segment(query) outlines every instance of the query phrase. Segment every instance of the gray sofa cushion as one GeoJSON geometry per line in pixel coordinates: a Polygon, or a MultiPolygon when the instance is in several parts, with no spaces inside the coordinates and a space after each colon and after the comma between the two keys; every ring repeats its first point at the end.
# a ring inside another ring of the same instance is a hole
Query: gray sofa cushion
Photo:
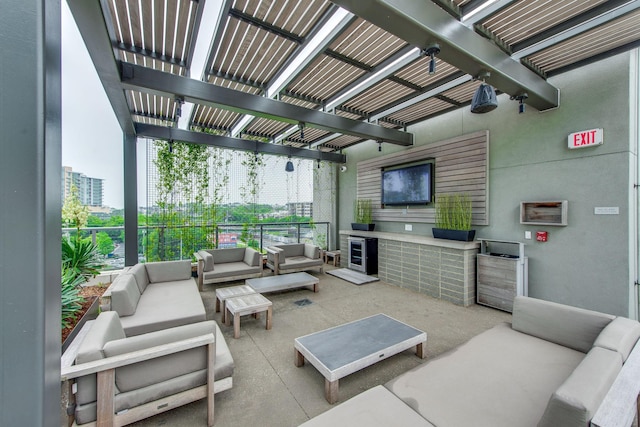
{"type": "Polygon", "coordinates": [[[617,352],[598,347],[594,347],[560,387],[554,392],[538,425],[540,427],[582,427],[587,426],[601,403],[622,367],[622,362],[617,352]]]}
{"type": "MultiPolygon", "coordinates": [[[[275,245],[279,248],[283,250],[285,257],[304,256],[304,243],[293,243],[291,244],[275,245]]],[[[281,261],[282,263],[282,258],[281,261]]]]}
{"type": "Polygon", "coordinates": [[[134,314],[141,295],[134,275],[130,274],[121,274],[116,280],[111,290],[111,310],[116,311],[119,316],[129,316],[134,314]]]}
{"type": "Polygon", "coordinates": [[[526,297],[516,297],[514,301],[513,316],[513,329],[555,343],[586,353],[590,350],[599,334],[616,317],[610,315],[542,300],[526,297]]]}
{"type": "Polygon", "coordinates": [[[305,244],[304,246],[304,250],[303,255],[308,258],[315,259],[320,258],[320,249],[318,246],[310,244],[305,244]]]}
{"type": "MultiPolygon", "coordinates": [[[[90,332],[84,338],[79,348],[76,356],[75,363],[78,364],[90,362],[104,358],[103,348],[105,344],[110,341],[124,338],[125,334],[119,320],[118,314],[114,311],[101,312],[91,326],[90,332]]],[[[86,376],[79,377],[77,381],[78,390],[77,388],[76,400],[79,405],[96,401],[96,374],[86,376]]]]}
{"type": "Polygon", "coordinates": [[[309,268],[317,266],[322,266],[323,262],[321,258],[313,259],[308,258],[304,256],[293,256],[287,257],[286,262],[280,263],[279,268],[284,271],[290,269],[294,269],[309,268]]]}
{"type": "MultiPolygon", "coordinates": [[[[206,362],[207,354],[206,347],[201,347],[121,367],[116,369],[116,384],[121,393],[148,386],[193,372],[206,369],[206,362]]],[[[112,341],[105,343],[103,350],[105,355],[109,357],[170,343],[210,333],[215,334],[216,325],[214,321],[206,321],[178,327],[112,341]]]]}
{"type": "Polygon", "coordinates": [[[144,293],[145,288],[149,283],[149,278],[147,274],[147,271],[144,265],[139,263],[129,268],[127,272],[134,275],[139,289],[141,294],[144,293]]]}
{"type": "Polygon", "coordinates": [[[496,427],[535,426],[540,419],[551,395],[571,373],[584,357],[583,353],[513,330],[509,324],[501,324],[477,336],[455,349],[427,362],[387,383],[387,388],[435,426],[485,426],[496,427]]]}
{"type": "Polygon", "coordinates": [[[228,262],[226,263],[218,263],[213,271],[203,273],[203,278],[205,282],[212,279],[219,278],[230,277],[261,273],[263,267],[251,267],[243,262],[228,262]]]}
{"type": "Polygon", "coordinates": [[[598,336],[593,345],[618,352],[621,356],[623,364],[631,352],[636,343],[640,337],[640,323],[634,320],[621,317],[617,317],[608,325],[604,329],[598,336]]]}
{"type": "Polygon", "coordinates": [[[261,262],[260,262],[262,257],[260,253],[254,249],[252,248],[246,248],[245,250],[245,254],[243,260],[243,262],[249,266],[255,267],[260,266],[261,266],[261,262]]]}
{"type": "Polygon", "coordinates": [[[132,336],[206,320],[205,308],[193,277],[188,279],[174,282],[162,282],[149,284],[140,299],[134,315],[120,318],[121,322],[127,336],[132,336]]]}
{"type": "Polygon", "coordinates": [[[202,258],[204,263],[203,267],[203,271],[205,272],[212,271],[214,268],[214,259],[212,254],[205,250],[201,250],[197,252],[202,258]]]}
{"type": "Polygon", "coordinates": [[[382,386],[376,386],[352,398],[329,411],[323,413],[302,424],[301,427],[349,427],[356,426],[379,427],[399,426],[424,427],[433,427],[433,425],[419,415],[403,402],[382,386]]]}
{"type": "Polygon", "coordinates": [[[242,262],[244,258],[245,254],[245,248],[225,248],[223,249],[217,249],[210,251],[213,256],[215,264],[225,263],[232,262],[242,262]]]}
{"type": "Polygon", "coordinates": [[[154,262],[143,264],[146,268],[150,283],[169,282],[183,280],[188,280],[191,276],[191,264],[190,260],[182,260],[178,261],[168,261],[154,262]]]}

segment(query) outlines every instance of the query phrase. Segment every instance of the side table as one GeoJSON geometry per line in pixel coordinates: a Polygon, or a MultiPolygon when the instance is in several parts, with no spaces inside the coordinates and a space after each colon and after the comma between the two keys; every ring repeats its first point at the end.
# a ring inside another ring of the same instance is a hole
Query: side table
{"type": "Polygon", "coordinates": [[[340,250],[336,250],[332,251],[325,251],[324,254],[324,262],[328,264],[329,258],[333,258],[333,266],[335,266],[339,265],[340,261],[340,250]]]}
{"type": "Polygon", "coordinates": [[[266,329],[270,330],[272,326],[272,302],[267,299],[261,294],[257,293],[229,298],[226,301],[226,308],[227,312],[225,319],[225,323],[228,327],[233,316],[234,332],[234,338],[239,338],[240,332],[240,315],[257,314],[266,311],[266,329]]]}
{"type": "Polygon", "coordinates": [[[216,297],[215,312],[222,312],[221,317],[221,321],[226,324],[226,305],[225,303],[227,299],[235,297],[244,295],[255,294],[256,292],[254,289],[247,285],[242,285],[236,286],[216,289],[216,297]]]}

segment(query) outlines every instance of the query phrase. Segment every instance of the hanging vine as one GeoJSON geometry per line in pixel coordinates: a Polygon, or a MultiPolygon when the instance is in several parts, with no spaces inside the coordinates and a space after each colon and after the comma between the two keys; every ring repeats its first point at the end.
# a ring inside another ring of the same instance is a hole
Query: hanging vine
{"type": "Polygon", "coordinates": [[[244,221],[243,228],[241,235],[241,240],[248,246],[256,248],[260,245],[252,235],[255,229],[255,225],[258,221],[256,207],[257,209],[258,196],[261,186],[261,179],[260,174],[265,164],[264,154],[259,153],[257,152],[245,152],[241,163],[246,169],[247,178],[244,185],[240,189],[242,199],[250,207],[250,212],[248,218],[244,221]]]}
{"type": "Polygon", "coordinates": [[[181,259],[186,254],[192,253],[203,238],[192,232],[188,232],[184,226],[192,215],[185,215],[185,211],[196,210],[201,216],[204,210],[204,204],[208,199],[210,181],[209,170],[209,152],[206,146],[174,141],[155,141],[156,155],[154,163],[158,173],[158,179],[156,185],[160,221],[157,240],[157,254],[147,254],[147,259],[174,259],[178,254],[181,259]]]}

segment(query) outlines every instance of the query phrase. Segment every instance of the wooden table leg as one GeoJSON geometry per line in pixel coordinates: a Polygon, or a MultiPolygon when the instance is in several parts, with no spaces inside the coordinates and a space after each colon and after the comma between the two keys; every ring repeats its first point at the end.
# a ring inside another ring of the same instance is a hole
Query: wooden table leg
{"type": "Polygon", "coordinates": [[[296,367],[300,367],[304,365],[305,361],[305,359],[302,353],[301,353],[296,349],[294,347],[294,353],[295,351],[294,358],[294,363],[296,367]]]}
{"type": "Polygon", "coordinates": [[[221,320],[224,324],[228,326],[227,321],[227,317],[226,302],[223,300],[221,303],[221,310],[222,314],[221,316],[221,320]]]}
{"type": "Polygon", "coordinates": [[[331,381],[325,379],[325,396],[327,401],[331,404],[336,403],[339,399],[338,391],[339,387],[339,380],[331,381]]]}
{"type": "Polygon", "coordinates": [[[233,320],[234,326],[234,338],[239,338],[240,334],[240,317],[239,313],[235,313],[234,316],[233,320]]]}
{"type": "Polygon", "coordinates": [[[220,312],[220,299],[217,297],[216,296],[215,312],[220,312]]]}
{"type": "Polygon", "coordinates": [[[272,328],[272,306],[269,306],[267,309],[266,322],[266,329],[269,330],[272,328]]]}
{"type": "Polygon", "coordinates": [[[313,292],[316,293],[318,292],[318,283],[314,283],[313,288],[313,292]]]}
{"type": "Polygon", "coordinates": [[[424,347],[426,343],[420,343],[416,345],[416,354],[418,358],[424,359],[426,356],[426,352],[424,351],[424,347]]]}
{"type": "Polygon", "coordinates": [[[230,326],[231,316],[231,314],[225,306],[224,309],[224,314],[223,319],[224,323],[226,326],[230,326]]]}

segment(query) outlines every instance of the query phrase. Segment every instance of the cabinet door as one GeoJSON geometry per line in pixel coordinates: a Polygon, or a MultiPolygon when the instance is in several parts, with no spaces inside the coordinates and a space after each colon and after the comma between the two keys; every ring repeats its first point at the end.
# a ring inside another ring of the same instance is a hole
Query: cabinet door
{"type": "Polygon", "coordinates": [[[478,254],[477,259],[477,303],[489,306],[510,312],[513,310],[513,301],[516,295],[517,285],[518,263],[518,259],[500,257],[482,254],[478,254]]]}

